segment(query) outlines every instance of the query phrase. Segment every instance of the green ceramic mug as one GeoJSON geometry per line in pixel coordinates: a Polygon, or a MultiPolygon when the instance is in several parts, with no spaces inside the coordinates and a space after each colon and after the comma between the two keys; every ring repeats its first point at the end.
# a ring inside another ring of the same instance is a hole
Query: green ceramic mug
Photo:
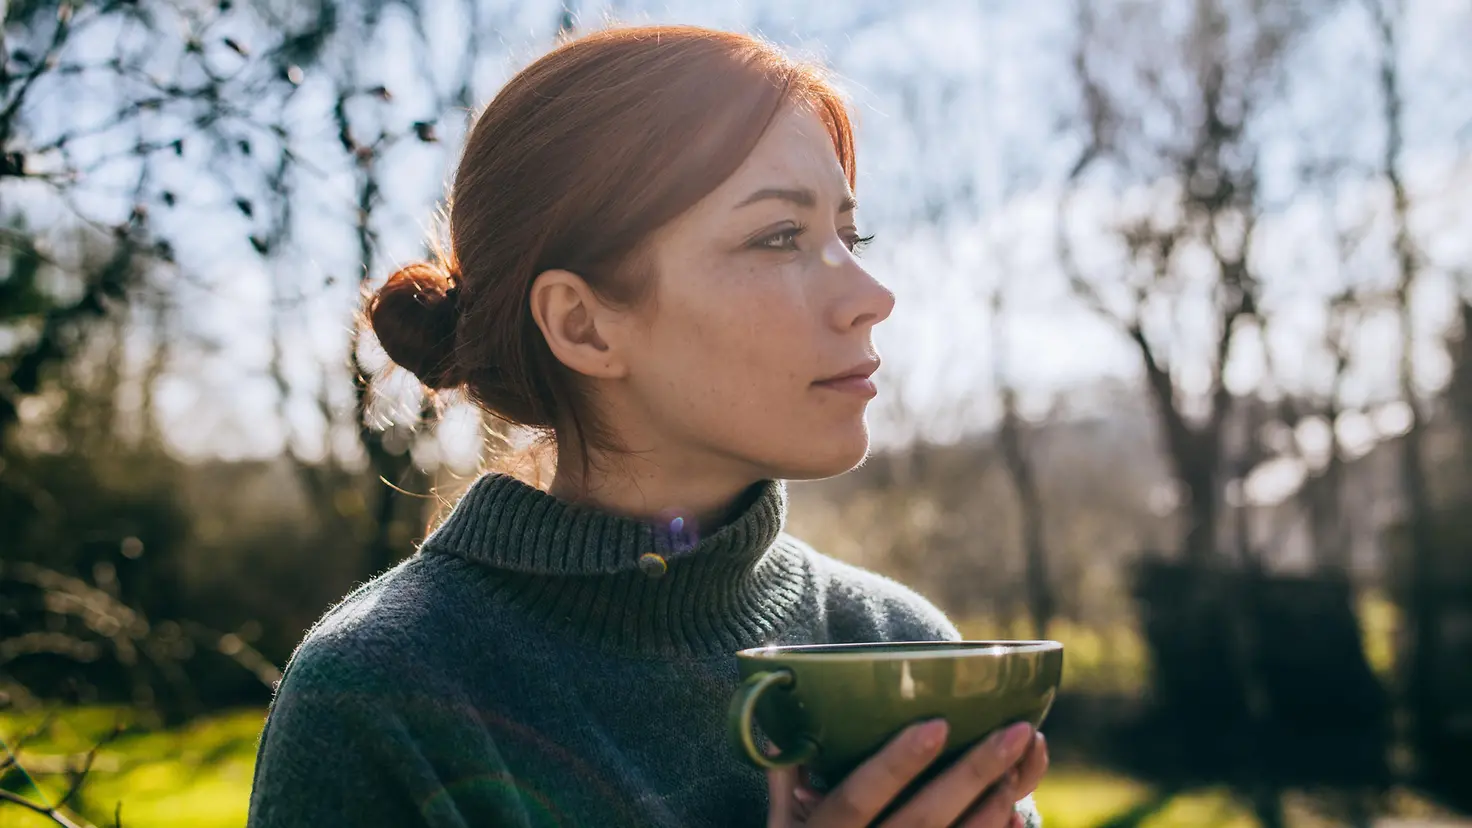
{"type": "Polygon", "coordinates": [[[832,784],[872,755],[906,726],[930,718],[945,718],[949,724],[949,737],[935,768],[940,767],[997,728],[1022,720],[1039,727],[1050,709],[1062,677],[1063,645],[1055,641],[966,641],[784,646],[749,649],[736,653],[742,682],[730,704],[729,724],[732,741],[744,758],[762,769],[804,764],[832,784]],[[763,751],[752,731],[755,722],[780,752],[770,755],[763,751]]]}

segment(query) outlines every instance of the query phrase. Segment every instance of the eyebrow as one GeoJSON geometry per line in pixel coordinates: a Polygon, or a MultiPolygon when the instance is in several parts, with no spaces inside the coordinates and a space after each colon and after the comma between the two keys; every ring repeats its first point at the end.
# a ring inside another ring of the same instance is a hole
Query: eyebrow
{"type": "MultiPolygon", "coordinates": [[[[787,201],[802,207],[811,208],[815,206],[817,202],[816,194],[811,189],[801,188],[794,189],[786,188],[763,188],[753,193],[737,205],[738,209],[763,200],[773,199],[787,201]]],[[[858,205],[855,197],[847,193],[839,205],[838,213],[854,211],[858,205]]]]}

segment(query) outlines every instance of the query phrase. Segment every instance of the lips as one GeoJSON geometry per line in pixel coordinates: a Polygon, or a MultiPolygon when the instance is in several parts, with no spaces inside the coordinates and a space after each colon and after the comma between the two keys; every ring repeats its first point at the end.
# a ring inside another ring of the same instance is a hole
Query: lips
{"type": "Polygon", "coordinates": [[[871,359],[858,364],[840,373],[813,383],[814,387],[871,398],[877,394],[877,387],[871,378],[880,366],[879,360],[871,359]]]}

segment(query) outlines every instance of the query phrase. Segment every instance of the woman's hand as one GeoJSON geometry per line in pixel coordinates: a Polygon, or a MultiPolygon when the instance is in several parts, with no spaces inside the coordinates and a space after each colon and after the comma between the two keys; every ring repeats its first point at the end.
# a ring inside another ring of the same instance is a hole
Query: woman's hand
{"type": "MultiPolygon", "coordinates": [[[[902,808],[884,821],[885,828],[959,825],[968,828],[1019,828],[1024,823],[1014,810],[1016,802],[1032,793],[1049,765],[1045,738],[1024,723],[1000,731],[970,750],[951,767],[912,796],[902,808]]],[[[825,796],[807,786],[798,768],[769,772],[770,802],[767,828],[855,828],[869,825],[909,783],[937,758],[944,744],[948,725],[940,719],[909,727],[825,796]]]]}

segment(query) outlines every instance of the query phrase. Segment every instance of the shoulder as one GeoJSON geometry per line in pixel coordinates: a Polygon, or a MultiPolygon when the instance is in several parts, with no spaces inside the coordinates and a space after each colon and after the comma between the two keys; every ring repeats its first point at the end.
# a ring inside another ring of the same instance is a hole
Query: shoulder
{"type": "Polygon", "coordinates": [[[784,533],[779,541],[802,554],[807,560],[813,583],[828,618],[830,628],[836,639],[901,641],[906,640],[954,640],[961,636],[943,612],[914,590],[890,578],[824,555],[802,541],[784,533]]]}
{"type": "Polygon", "coordinates": [[[416,555],[354,589],[317,620],[287,662],[278,696],[321,688],[371,690],[392,689],[406,673],[416,675],[421,682],[432,683],[441,670],[458,662],[455,654],[449,651],[465,638],[454,629],[476,615],[462,607],[467,597],[450,560],[439,556],[416,555]]]}
{"type": "Polygon", "coordinates": [[[448,767],[498,773],[505,769],[495,745],[483,732],[462,671],[455,669],[465,635],[455,635],[457,623],[474,616],[455,593],[454,571],[444,573],[442,564],[416,556],[356,589],[324,614],[293,653],[272,701],[258,747],[248,823],[253,828],[315,824],[379,826],[424,824],[416,808],[405,811],[405,802],[430,801],[445,791],[440,775],[448,767]]]}
{"type": "Polygon", "coordinates": [[[318,620],[292,654],[271,703],[261,741],[260,758],[266,777],[342,738],[379,757],[391,755],[447,726],[464,724],[470,709],[460,646],[469,636],[457,628],[475,615],[461,606],[437,561],[416,555],[352,591],[318,620]]]}

